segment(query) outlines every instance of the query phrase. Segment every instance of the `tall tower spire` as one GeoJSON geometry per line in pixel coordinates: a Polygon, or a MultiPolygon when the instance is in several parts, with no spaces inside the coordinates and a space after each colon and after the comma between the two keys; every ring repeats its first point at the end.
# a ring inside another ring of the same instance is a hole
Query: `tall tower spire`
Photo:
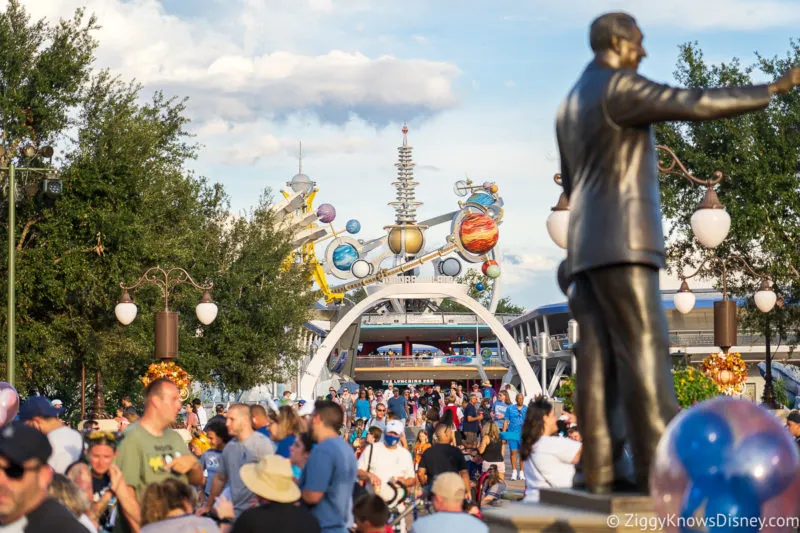
{"type": "Polygon", "coordinates": [[[396,201],[388,203],[394,208],[396,213],[396,224],[416,224],[416,209],[424,204],[415,200],[415,187],[420,183],[414,180],[414,168],[415,164],[412,159],[412,153],[413,147],[409,146],[407,139],[408,128],[405,123],[402,129],[403,137],[403,141],[402,146],[398,147],[398,162],[394,164],[397,168],[397,180],[392,184],[396,189],[396,201]]]}
{"type": "Polygon", "coordinates": [[[418,254],[424,246],[424,231],[427,227],[418,225],[416,221],[416,209],[423,204],[415,199],[415,188],[419,183],[414,180],[414,163],[412,157],[412,147],[408,145],[407,134],[409,130],[405,122],[402,129],[403,137],[402,146],[398,147],[398,160],[395,164],[397,171],[397,181],[392,183],[396,190],[396,200],[388,204],[395,209],[395,224],[384,228],[390,231],[387,236],[387,242],[389,247],[395,254],[407,258],[418,254]]]}
{"type": "Polygon", "coordinates": [[[299,144],[299,170],[298,174],[302,174],[302,142],[300,139],[299,144]]]}

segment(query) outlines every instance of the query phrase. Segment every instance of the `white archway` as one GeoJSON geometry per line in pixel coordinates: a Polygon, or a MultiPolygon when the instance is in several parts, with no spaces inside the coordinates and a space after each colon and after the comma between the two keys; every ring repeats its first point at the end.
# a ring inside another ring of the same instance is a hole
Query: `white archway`
{"type": "Polygon", "coordinates": [[[364,312],[379,302],[394,299],[410,299],[448,297],[467,307],[487,324],[506,350],[520,377],[523,392],[528,398],[542,393],[541,387],[525,355],[509,333],[493,314],[466,293],[466,286],[452,282],[402,282],[413,279],[398,277],[385,280],[385,286],[369,295],[345,314],[330,331],[307,366],[300,381],[299,396],[308,401],[315,400],[315,387],[325,363],[341,337],[352,323],[359,319],[364,312]]]}

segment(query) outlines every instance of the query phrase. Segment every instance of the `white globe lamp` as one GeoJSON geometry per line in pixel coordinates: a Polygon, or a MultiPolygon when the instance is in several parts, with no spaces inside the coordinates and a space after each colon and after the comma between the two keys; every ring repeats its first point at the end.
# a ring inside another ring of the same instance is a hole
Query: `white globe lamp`
{"type": "Polygon", "coordinates": [[[355,277],[360,279],[364,278],[368,276],[372,273],[373,269],[372,265],[368,261],[361,259],[354,261],[351,267],[351,272],[355,277]]]}
{"type": "Polygon", "coordinates": [[[695,236],[702,246],[711,249],[715,248],[724,241],[730,229],[731,221],[730,216],[719,201],[715,192],[710,188],[708,188],[702,201],[693,214],[691,218],[691,226],[695,236]]]}
{"type": "Polygon", "coordinates": [[[554,210],[548,217],[546,223],[548,233],[551,239],[562,249],[566,249],[568,240],[569,210],[554,210]]]}
{"type": "Polygon", "coordinates": [[[763,280],[759,289],[754,296],[755,304],[761,312],[766,313],[772,310],[776,304],[777,300],[777,296],[771,286],[771,284],[767,279],[763,280]]]}
{"type": "Polygon", "coordinates": [[[211,298],[210,292],[207,289],[204,293],[200,303],[196,307],[196,314],[199,321],[205,325],[210,325],[216,319],[218,312],[218,308],[211,298]]]}
{"type": "Polygon", "coordinates": [[[675,308],[682,314],[688,314],[694,307],[696,300],[694,293],[690,289],[686,281],[684,279],[678,291],[674,296],[674,300],[675,308]]]}
{"type": "Polygon", "coordinates": [[[123,296],[119,302],[115,307],[115,315],[119,322],[124,326],[129,325],[137,317],[138,309],[134,303],[127,290],[124,290],[123,296]]]}

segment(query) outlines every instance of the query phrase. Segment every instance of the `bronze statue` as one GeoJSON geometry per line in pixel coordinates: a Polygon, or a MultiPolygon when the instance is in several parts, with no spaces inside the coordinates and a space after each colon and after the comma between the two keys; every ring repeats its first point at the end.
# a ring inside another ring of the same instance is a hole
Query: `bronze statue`
{"type": "Polygon", "coordinates": [[[730,117],[767,107],[771,94],[788,92],[800,83],[800,70],[796,66],[777,82],[768,85],[702,90],[676,89],[650,81],[635,72],[645,53],[642,34],[633,17],[623,13],[609,13],[596,19],[590,29],[590,42],[595,55],[563,103],[556,119],[563,185],[571,205],[566,262],[560,272],[560,285],[567,285],[570,308],[581,329],[577,355],[576,411],[583,441],[582,468],[587,490],[598,494],[620,489],[648,490],[648,474],[655,450],[668,422],[679,411],[671,376],[667,322],[659,290],[659,269],[666,267],[653,124],[664,121],[695,121],[730,117]],[[633,454],[633,476],[623,461],[626,440],[633,454]]]}

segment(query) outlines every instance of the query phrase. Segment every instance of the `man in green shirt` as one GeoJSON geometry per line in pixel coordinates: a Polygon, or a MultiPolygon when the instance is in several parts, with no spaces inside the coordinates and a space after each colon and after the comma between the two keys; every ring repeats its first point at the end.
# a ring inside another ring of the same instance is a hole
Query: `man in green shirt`
{"type": "MultiPolygon", "coordinates": [[[[169,428],[175,421],[181,406],[180,396],[177,386],[169,380],[161,378],[152,382],[145,391],[145,406],[144,413],[140,420],[128,428],[118,450],[117,463],[128,486],[126,490],[133,490],[135,498],[139,500],[146,486],[151,483],[155,483],[176,477],[183,481],[199,486],[203,484],[203,472],[199,462],[189,451],[186,444],[177,432],[169,428]]],[[[137,532],[140,528],[140,513],[124,512],[118,517],[114,532],[137,532]]]]}

